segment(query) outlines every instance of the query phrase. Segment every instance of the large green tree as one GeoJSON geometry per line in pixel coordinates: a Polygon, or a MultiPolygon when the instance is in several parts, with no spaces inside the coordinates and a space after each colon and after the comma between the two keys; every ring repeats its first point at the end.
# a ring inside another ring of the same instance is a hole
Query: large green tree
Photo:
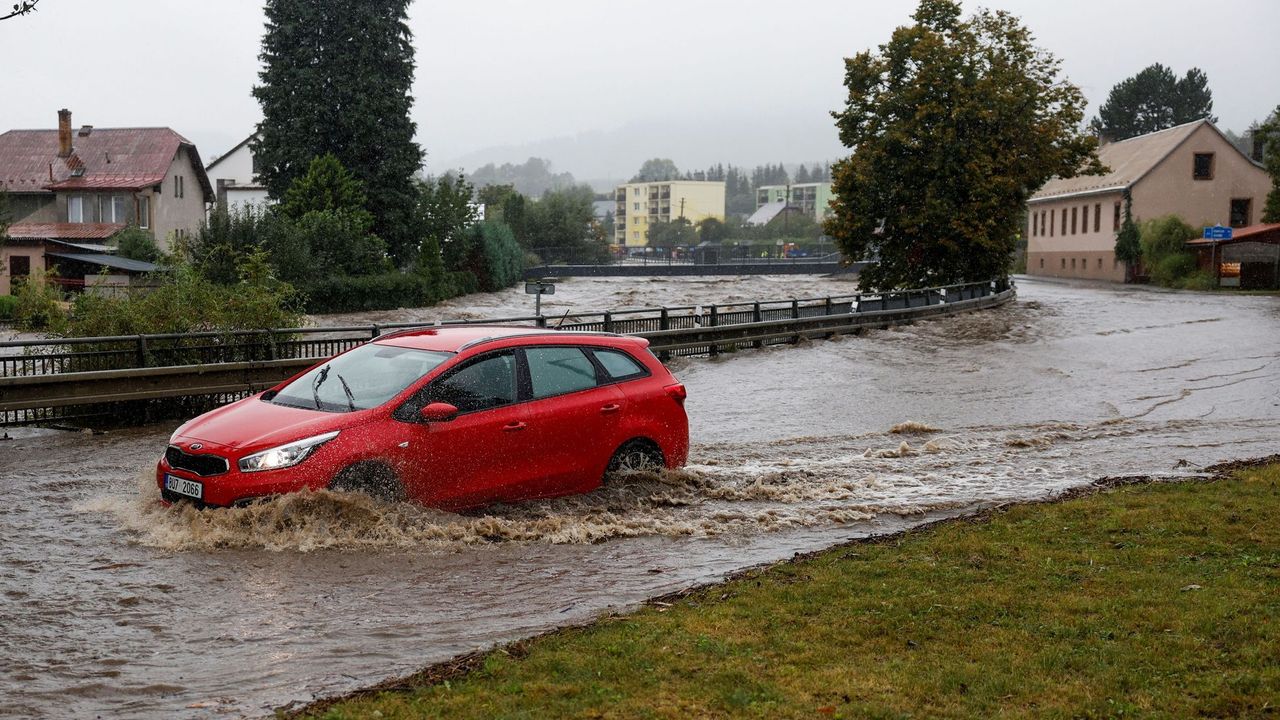
{"type": "Polygon", "coordinates": [[[1102,171],[1095,154],[1096,139],[1080,131],[1085,101],[1079,88],[1059,78],[1059,61],[1034,45],[1030,32],[1011,14],[984,10],[963,21],[959,4],[950,0],[922,0],[914,16],[915,24],[898,28],[878,52],[865,51],[845,61],[845,83],[849,93],[844,109],[833,113],[842,143],[854,151],[833,169],[834,212],[825,227],[848,257],[876,259],[861,275],[861,285],[870,288],[918,287],[1006,276],[1019,233],[1021,216],[1028,197],[1050,177],[1102,171]]]}
{"type": "Polygon", "coordinates": [[[273,198],[281,199],[295,180],[306,172],[312,159],[330,152],[363,183],[376,234],[387,241],[391,254],[402,266],[415,256],[418,240],[412,224],[418,200],[412,178],[421,166],[422,152],[414,140],[416,126],[409,117],[414,67],[412,36],[406,22],[408,0],[266,0],[266,31],[262,41],[260,83],[253,90],[264,115],[251,146],[261,165],[259,175],[273,198]]]}
{"type": "Polygon", "coordinates": [[[632,177],[631,182],[648,182],[672,180],[680,178],[680,172],[674,161],[664,158],[652,158],[644,162],[636,175],[632,177]]]}
{"type": "Polygon", "coordinates": [[[1178,79],[1170,68],[1156,63],[1115,85],[1111,90],[1097,117],[1091,121],[1091,127],[1111,140],[1121,140],[1165,129],[1204,118],[1217,122],[1212,115],[1213,101],[1206,74],[1198,68],[1190,68],[1184,77],[1178,79]]]}
{"type": "Polygon", "coordinates": [[[1262,223],[1280,223],[1280,105],[1276,109],[1262,126],[1255,131],[1261,134],[1263,145],[1263,163],[1272,178],[1272,188],[1267,197],[1262,216],[1262,223]]]}

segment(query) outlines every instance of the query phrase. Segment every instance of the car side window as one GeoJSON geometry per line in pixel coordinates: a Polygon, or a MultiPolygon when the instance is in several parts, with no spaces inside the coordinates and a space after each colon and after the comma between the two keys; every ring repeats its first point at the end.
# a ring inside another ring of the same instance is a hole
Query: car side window
{"type": "Polygon", "coordinates": [[[544,398],[594,387],[597,385],[596,367],[581,349],[573,347],[528,347],[524,349],[532,388],[532,395],[534,399],[544,398]]]}
{"type": "Polygon", "coordinates": [[[645,375],[646,371],[641,365],[628,355],[620,351],[600,349],[592,349],[594,356],[612,379],[619,380],[645,375]]]}
{"type": "Polygon", "coordinates": [[[428,393],[428,402],[444,402],[455,406],[463,413],[489,409],[515,403],[517,396],[514,353],[508,351],[484,358],[445,375],[431,384],[428,393]]]}

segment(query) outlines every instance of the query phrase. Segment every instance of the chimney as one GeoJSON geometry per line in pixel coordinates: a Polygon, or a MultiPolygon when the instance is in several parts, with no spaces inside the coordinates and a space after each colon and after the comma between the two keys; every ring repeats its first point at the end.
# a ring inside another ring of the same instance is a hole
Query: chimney
{"type": "Polygon", "coordinates": [[[94,125],[83,125],[78,134],[79,137],[88,137],[91,133],[93,129],[94,125]]]}
{"type": "Polygon", "coordinates": [[[71,157],[72,149],[71,112],[67,109],[63,109],[58,112],[59,122],[58,128],[59,146],[59,150],[58,157],[63,158],[71,157]]]}

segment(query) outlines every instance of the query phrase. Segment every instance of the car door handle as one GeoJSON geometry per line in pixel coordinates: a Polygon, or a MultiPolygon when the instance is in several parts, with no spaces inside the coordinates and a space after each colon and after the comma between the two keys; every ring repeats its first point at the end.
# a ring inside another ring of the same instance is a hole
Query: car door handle
{"type": "Polygon", "coordinates": [[[610,414],[616,412],[620,409],[620,404],[612,403],[602,406],[600,410],[601,414],[610,414]]]}
{"type": "Polygon", "coordinates": [[[511,432],[523,430],[527,427],[526,423],[517,421],[515,422],[509,423],[502,428],[504,432],[511,432]]]}

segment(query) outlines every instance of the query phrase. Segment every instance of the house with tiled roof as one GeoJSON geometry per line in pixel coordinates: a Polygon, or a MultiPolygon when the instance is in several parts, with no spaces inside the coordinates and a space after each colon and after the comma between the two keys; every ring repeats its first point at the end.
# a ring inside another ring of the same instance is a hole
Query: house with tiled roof
{"type": "Polygon", "coordinates": [[[1259,164],[1243,154],[1207,119],[1101,146],[1097,154],[1108,173],[1048,181],[1028,202],[1026,236],[1028,241],[1027,272],[1032,275],[1081,278],[1124,282],[1125,266],[1115,258],[1114,245],[1123,217],[1124,195],[1131,195],[1133,216],[1138,221],[1174,214],[1193,226],[1227,225],[1241,228],[1257,222],[1270,185],[1269,175],[1259,164]]]}
{"type": "Polygon", "coordinates": [[[6,269],[0,280],[0,293],[10,292],[10,278],[45,268],[45,241],[103,243],[130,223],[151,232],[163,249],[175,238],[194,233],[205,216],[206,203],[213,201],[213,192],[195,145],[170,128],[96,128],[88,124],[73,130],[71,112],[65,109],[58,112],[58,129],[10,130],[0,135],[0,192],[6,193],[13,222],[0,255],[6,269]]]}

